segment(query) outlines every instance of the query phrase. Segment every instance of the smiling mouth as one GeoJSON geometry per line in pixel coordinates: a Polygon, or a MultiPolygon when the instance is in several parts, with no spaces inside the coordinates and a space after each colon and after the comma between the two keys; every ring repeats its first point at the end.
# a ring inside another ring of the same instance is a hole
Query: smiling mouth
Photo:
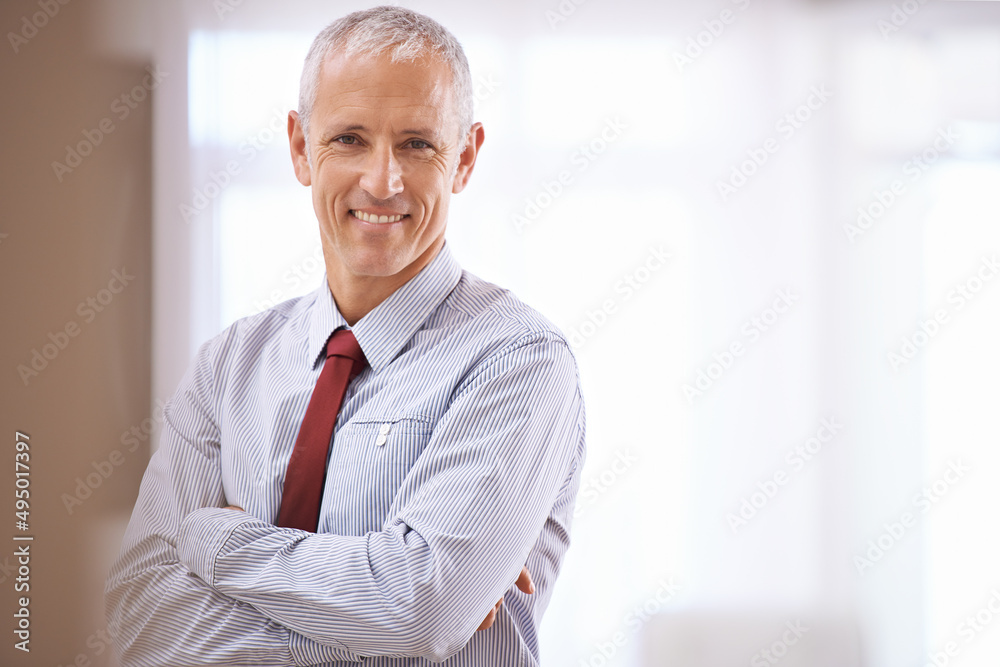
{"type": "Polygon", "coordinates": [[[390,215],[392,216],[370,214],[357,210],[350,210],[351,215],[365,222],[373,224],[383,224],[397,222],[408,216],[406,215],[390,215]]]}

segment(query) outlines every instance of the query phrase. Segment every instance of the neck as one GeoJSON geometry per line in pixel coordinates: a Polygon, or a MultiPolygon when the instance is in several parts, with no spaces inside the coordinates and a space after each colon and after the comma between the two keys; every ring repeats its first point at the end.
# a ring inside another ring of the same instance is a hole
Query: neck
{"type": "Polygon", "coordinates": [[[434,243],[415,261],[396,274],[385,276],[358,275],[351,273],[338,261],[327,259],[327,269],[328,285],[337,307],[349,326],[353,326],[361,319],[379,305],[421,271],[437,254],[444,245],[443,238],[434,243]]]}

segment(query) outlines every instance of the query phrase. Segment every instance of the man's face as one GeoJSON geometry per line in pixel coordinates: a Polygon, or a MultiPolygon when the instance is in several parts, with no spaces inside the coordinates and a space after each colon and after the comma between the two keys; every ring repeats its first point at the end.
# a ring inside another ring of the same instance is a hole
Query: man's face
{"type": "Polygon", "coordinates": [[[296,112],[289,115],[289,129],[297,180],[312,187],[313,202],[332,286],[352,281],[355,286],[394,289],[406,282],[431,260],[444,241],[450,195],[464,189],[484,134],[479,123],[468,134],[460,133],[448,64],[433,56],[412,62],[392,63],[385,57],[347,58],[336,52],[324,62],[309,123],[309,161],[296,112]]]}

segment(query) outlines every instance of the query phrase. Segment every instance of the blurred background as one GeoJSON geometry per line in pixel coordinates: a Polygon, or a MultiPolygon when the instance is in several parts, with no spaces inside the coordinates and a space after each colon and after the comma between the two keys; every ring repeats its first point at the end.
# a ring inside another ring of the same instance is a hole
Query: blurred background
{"type": "MultiPolygon", "coordinates": [[[[924,667],[996,665],[1000,659],[1000,1],[889,0],[514,0],[487,4],[449,0],[402,2],[441,21],[459,37],[468,53],[486,140],[469,188],[452,201],[449,246],[467,270],[509,288],[559,325],[571,337],[588,401],[588,454],[573,544],[541,630],[542,665],[576,667],[688,665],[924,667]]],[[[296,106],[300,67],[313,35],[338,16],[371,5],[354,2],[187,0],[3,0],[0,9],[0,273],[4,319],[0,346],[1,421],[9,472],[0,476],[10,529],[0,530],[0,664],[113,666],[100,595],[149,457],[155,447],[161,412],[199,344],[236,319],[312,289],[323,279],[318,233],[307,190],[294,181],[285,134],[285,117],[296,106]],[[30,536],[30,654],[15,648],[19,543],[2,536],[30,536]],[[31,495],[29,529],[17,529],[15,516],[17,442],[29,442],[31,495]]]]}

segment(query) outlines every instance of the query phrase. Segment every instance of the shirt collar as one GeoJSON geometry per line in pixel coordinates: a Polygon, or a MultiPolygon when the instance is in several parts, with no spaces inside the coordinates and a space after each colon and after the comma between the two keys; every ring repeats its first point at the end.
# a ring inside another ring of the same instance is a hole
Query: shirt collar
{"type": "MultiPolygon", "coordinates": [[[[377,373],[394,359],[403,347],[421,327],[426,320],[456,286],[463,270],[452,256],[446,242],[436,256],[416,275],[351,327],[371,368],[377,373]]],[[[348,324],[337,308],[325,275],[319,289],[309,328],[309,353],[313,365],[317,362],[333,330],[348,324]]]]}
{"type": "Polygon", "coordinates": [[[337,308],[330,289],[326,273],[324,272],[322,283],[316,290],[314,304],[310,311],[308,330],[308,351],[311,367],[315,367],[318,362],[333,331],[341,327],[346,327],[347,323],[337,308]]]}

